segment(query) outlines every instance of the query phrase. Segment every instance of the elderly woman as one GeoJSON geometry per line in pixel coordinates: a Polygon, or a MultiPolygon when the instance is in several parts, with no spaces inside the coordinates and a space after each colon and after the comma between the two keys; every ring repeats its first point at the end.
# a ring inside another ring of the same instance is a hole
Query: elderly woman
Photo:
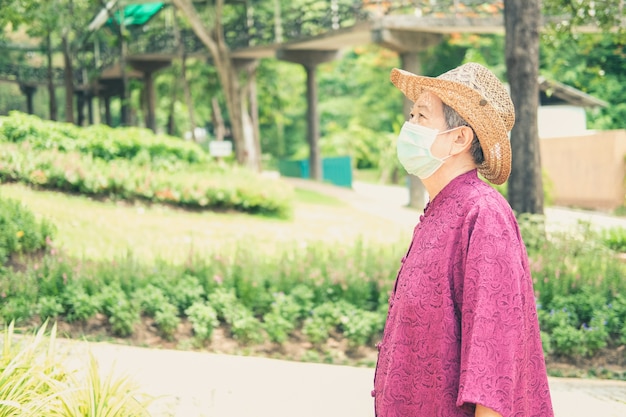
{"type": "Polygon", "coordinates": [[[513,105],[506,89],[494,74],[480,64],[468,63],[434,78],[418,76],[399,69],[392,70],[391,80],[414,104],[409,121],[404,124],[397,141],[398,158],[407,171],[421,179],[430,199],[414,231],[412,242],[402,262],[390,299],[388,315],[379,351],[373,393],[377,417],[454,417],[458,416],[549,417],[553,415],[527,254],[513,212],[504,198],[477,175],[495,184],[503,184],[509,177],[511,166],[511,150],[508,135],[515,118],[513,105]]]}

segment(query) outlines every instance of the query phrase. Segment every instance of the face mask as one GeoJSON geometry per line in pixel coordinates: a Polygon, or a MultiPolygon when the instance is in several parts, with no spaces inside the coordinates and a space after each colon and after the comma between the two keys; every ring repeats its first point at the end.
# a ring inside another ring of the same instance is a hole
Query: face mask
{"type": "Polygon", "coordinates": [[[438,135],[457,129],[458,127],[440,132],[436,129],[432,129],[405,121],[397,140],[397,155],[399,160],[405,169],[410,174],[415,175],[422,179],[428,178],[442,166],[445,161],[450,155],[444,158],[437,158],[432,155],[431,150],[432,145],[438,135]]]}

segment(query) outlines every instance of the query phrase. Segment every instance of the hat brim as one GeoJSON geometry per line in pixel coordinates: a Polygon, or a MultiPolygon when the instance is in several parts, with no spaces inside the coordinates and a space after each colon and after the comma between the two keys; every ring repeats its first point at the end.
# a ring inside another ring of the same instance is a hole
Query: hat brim
{"type": "Polygon", "coordinates": [[[392,70],[390,78],[393,84],[402,91],[408,99],[414,102],[426,91],[433,93],[454,110],[470,125],[476,134],[483,150],[484,162],[478,167],[478,171],[489,181],[498,185],[503,183],[508,179],[511,169],[511,149],[507,129],[496,109],[475,90],[461,83],[432,77],[420,76],[397,68],[392,70]]]}

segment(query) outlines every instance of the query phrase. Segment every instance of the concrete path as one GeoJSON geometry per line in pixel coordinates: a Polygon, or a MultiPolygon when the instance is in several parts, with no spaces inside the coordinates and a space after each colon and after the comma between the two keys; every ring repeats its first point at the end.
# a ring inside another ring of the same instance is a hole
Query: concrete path
{"type": "MultiPolygon", "coordinates": [[[[96,358],[104,374],[112,371],[119,375],[128,375],[138,384],[140,391],[158,397],[151,407],[153,417],[373,417],[373,400],[370,395],[373,384],[373,369],[319,364],[301,363],[259,358],[221,355],[199,352],[149,349],[108,344],[64,341],[60,344],[67,347],[68,363],[79,368],[85,364],[90,350],[96,358]]],[[[613,381],[549,378],[556,417],[626,417],[626,382],[613,381]]],[[[420,214],[404,207],[408,198],[404,187],[387,187],[355,182],[353,190],[293,179],[294,185],[320,191],[338,197],[358,209],[392,220],[412,229],[420,214]]],[[[549,223],[571,228],[580,219],[592,221],[600,227],[617,226],[626,227],[626,221],[594,213],[550,208],[546,210],[549,223]]]]}
{"type": "MultiPolygon", "coordinates": [[[[148,349],[100,343],[64,342],[63,345],[70,347],[72,363],[77,366],[88,357],[87,352],[91,351],[96,358],[104,374],[128,375],[137,383],[141,391],[157,398],[151,407],[152,417],[373,417],[373,400],[370,395],[373,383],[373,369],[321,364],[302,363],[262,358],[231,356],[198,352],[148,349]]],[[[614,381],[550,378],[551,393],[556,417],[626,417],[626,382],[614,381]]]]}

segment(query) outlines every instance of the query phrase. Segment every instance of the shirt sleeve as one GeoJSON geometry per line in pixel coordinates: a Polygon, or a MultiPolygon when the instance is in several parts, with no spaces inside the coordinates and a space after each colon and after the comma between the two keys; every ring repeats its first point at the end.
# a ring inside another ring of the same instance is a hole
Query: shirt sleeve
{"type": "Polygon", "coordinates": [[[465,226],[465,235],[467,239],[465,262],[459,277],[462,292],[460,296],[461,332],[461,355],[459,389],[456,406],[472,410],[477,403],[492,409],[505,417],[510,416],[514,401],[516,378],[520,366],[524,366],[519,354],[526,331],[526,303],[535,301],[526,299],[532,292],[526,252],[521,239],[516,221],[509,207],[492,205],[477,208],[468,215],[465,226]]]}

